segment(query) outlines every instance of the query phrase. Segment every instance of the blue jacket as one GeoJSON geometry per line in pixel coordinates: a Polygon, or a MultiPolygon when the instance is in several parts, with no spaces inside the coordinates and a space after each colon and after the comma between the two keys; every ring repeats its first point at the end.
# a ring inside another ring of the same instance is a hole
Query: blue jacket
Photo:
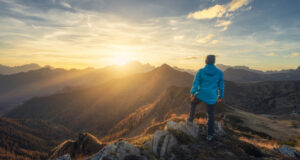
{"type": "Polygon", "coordinates": [[[190,93],[194,95],[200,100],[206,103],[207,104],[215,104],[217,100],[218,97],[223,99],[224,95],[224,80],[222,71],[215,67],[215,65],[211,64],[207,64],[206,66],[198,71],[193,82],[193,85],[191,90],[190,93]]]}

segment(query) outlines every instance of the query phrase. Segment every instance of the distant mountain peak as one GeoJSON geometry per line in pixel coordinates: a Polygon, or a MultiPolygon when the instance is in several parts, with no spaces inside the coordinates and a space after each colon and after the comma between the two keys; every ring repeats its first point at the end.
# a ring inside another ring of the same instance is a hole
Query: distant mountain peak
{"type": "Polygon", "coordinates": [[[163,64],[157,68],[164,70],[173,70],[175,69],[170,66],[170,65],[163,63],[165,64],[163,64]]]}

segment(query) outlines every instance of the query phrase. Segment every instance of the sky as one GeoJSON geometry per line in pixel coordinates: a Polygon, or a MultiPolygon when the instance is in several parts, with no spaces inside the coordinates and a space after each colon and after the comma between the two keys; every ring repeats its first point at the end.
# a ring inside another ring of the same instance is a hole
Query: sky
{"type": "Polygon", "coordinates": [[[138,61],[155,65],[160,65],[164,63],[188,69],[197,69],[204,65],[205,55],[216,54],[218,64],[235,65],[245,65],[255,69],[268,70],[276,70],[292,68],[297,68],[300,64],[300,0],[294,0],[83,0],[0,0],[0,64],[13,66],[29,63],[36,63],[42,65],[50,65],[56,67],[72,68],[101,67],[113,64],[123,64],[130,61],[138,61]]]}

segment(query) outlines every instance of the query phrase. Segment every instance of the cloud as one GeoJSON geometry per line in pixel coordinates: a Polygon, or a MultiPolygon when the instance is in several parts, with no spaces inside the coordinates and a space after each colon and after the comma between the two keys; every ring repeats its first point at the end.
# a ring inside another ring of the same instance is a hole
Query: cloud
{"type": "Polygon", "coordinates": [[[180,40],[184,38],[184,35],[177,35],[172,38],[175,40],[180,40]]]}
{"type": "Polygon", "coordinates": [[[64,7],[68,8],[72,8],[72,7],[69,3],[63,2],[61,2],[60,5],[62,5],[64,7]]]}
{"type": "Polygon", "coordinates": [[[220,21],[218,20],[216,25],[214,26],[217,27],[222,27],[221,31],[224,31],[228,29],[228,27],[232,22],[230,20],[224,21],[220,21]]]}
{"type": "Polygon", "coordinates": [[[198,59],[198,57],[192,56],[184,58],[186,60],[193,60],[198,59]]]}
{"type": "Polygon", "coordinates": [[[272,57],[273,56],[277,56],[277,54],[273,52],[271,52],[264,55],[267,56],[272,57]]]}
{"type": "Polygon", "coordinates": [[[215,18],[228,17],[233,15],[231,13],[235,11],[244,6],[247,6],[251,0],[232,0],[232,1],[224,5],[220,5],[218,4],[209,8],[198,11],[188,14],[188,18],[196,19],[200,20],[201,19],[211,19],[215,18]]]}
{"type": "Polygon", "coordinates": [[[199,11],[193,12],[195,13],[190,13],[188,16],[188,18],[199,19],[211,19],[219,17],[219,18],[223,16],[226,12],[226,9],[224,5],[216,5],[212,7],[210,7],[210,8],[199,11]]]}
{"type": "Polygon", "coordinates": [[[249,4],[250,0],[232,0],[227,6],[229,11],[231,11],[231,12],[236,10],[240,8],[249,4]]]}
{"type": "Polygon", "coordinates": [[[204,44],[209,42],[216,36],[212,34],[209,34],[204,37],[199,37],[196,41],[199,43],[203,43],[204,44]]]}
{"type": "Polygon", "coordinates": [[[299,52],[295,52],[293,53],[292,53],[285,57],[287,57],[291,58],[299,56],[300,54],[299,52]]]}
{"type": "Polygon", "coordinates": [[[219,40],[213,40],[209,43],[211,44],[215,44],[219,42],[219,40]]]}

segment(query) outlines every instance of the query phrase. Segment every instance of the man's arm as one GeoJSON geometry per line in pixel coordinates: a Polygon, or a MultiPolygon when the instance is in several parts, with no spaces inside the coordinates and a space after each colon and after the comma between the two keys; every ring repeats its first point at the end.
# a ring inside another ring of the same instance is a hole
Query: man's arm
{"type": "Polygon", "coordinates": [[[221,74],[220,79],[218,83],[219,94],[218,99],[219,99],[218,102],[221,102],[224,96],[224,79],[222,71],[221,74]]]}
{"type": "Polygon", "coordinates": [[[193,95],[197,95],[198,94],[197,90],[199,89],[200,85],[200,70],[199,70],[196,75],[194,79],[192,89],[191,87],[190,93],[193,95]]]}

